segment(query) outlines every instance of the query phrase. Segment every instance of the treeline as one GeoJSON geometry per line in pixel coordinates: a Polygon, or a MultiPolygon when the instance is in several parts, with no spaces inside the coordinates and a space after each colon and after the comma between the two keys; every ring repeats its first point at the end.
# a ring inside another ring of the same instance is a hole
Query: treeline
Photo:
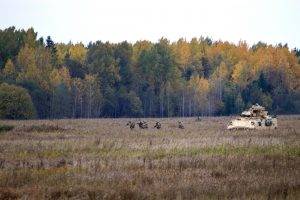
{"type": "Polygon", "coordinates": [[[194,38],[190,41],[182,39],[172,43],[164,38],[155,43],[148,41],[138,41],[132,44],[125,41],[117,44],[99,41],[91,42],[86,46],[80,43],[72,44],[54,43],[49,36],[45,39],[39,38],[33,28],[26,30],[16,30],[13,26],[0,31],[0,89],[0,118],[84,118],[107,117],[160,117],[210,115],[228,115],[237,113],[254,103],[258,103],[275,113],[300,113],[300,91],[299,87],[300,67],[300,49],[289,50],[288,46],[280,44],[274,46],[259,42],[251,47],[244,42],[240,42],[236,45],[228,42],[213,41],[209,38],[194,38]],[[31,109],[15,109],[21,105],[26,106],[30,105],[31,109]],[[16,91],[22,91],[21,96],[16,91]]]}

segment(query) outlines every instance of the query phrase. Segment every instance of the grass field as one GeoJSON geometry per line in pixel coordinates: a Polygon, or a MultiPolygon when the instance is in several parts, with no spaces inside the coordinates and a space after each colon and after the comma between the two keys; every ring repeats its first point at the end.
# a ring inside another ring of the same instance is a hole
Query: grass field
{"type": "Polygon", "coordinates": [[[300,199],[300,116],[278,116],[279,129],[269,131],[226,131],[226,124],[230,121],[229,117],[204,118],[196,123],[195,118],[173,119],[160,119],[163,128],[159,130],[153,128],[156,119],[146,119],[151,127],[147,130],[142,130],[138,128],[131,130],[126,125],[129,119],[49,120],[23,121],[0,121],[2,125],[14,126],[13,130],[4,128],[0,133],[0,199],[120,199],[300,199]],[[184,131],[177,127],[177,120],[182,120],[185,127],[184,131]]]}

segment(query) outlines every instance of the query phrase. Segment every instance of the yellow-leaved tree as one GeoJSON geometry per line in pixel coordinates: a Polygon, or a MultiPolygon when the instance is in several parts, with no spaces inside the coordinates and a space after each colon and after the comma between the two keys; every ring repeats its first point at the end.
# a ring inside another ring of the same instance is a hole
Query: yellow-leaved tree
{"type": "Polygon", "coordinates": [[[187,68],[190,62],[191,55],[191,51],[189,43],[184,39],[182,38],[172,45],[173,52],[174,50],[175,58],[176,60],[179,65],[179,67],[183,72],[187,68]]]}
{"type": "Polygon", "coordinates": [[[4,77],[8,79],[15,79],[16,77],[16,73],[17,75],[16,69],[11,59],[8,59],[3,70],[4,77]]]}
{"type": "Polygon", "coordinates": [[[71,78],[69,72],[69,70],[65,67],[63,67],[59,69],[54,68],[50,75],[50,81],[53,88],[54,88],[63,83],[64,84],[70,89],[71,85],[71,78]]]}
{"type": "Polygon", "coordinates": [[[87,50],[82,43],[77,43],[79,44],[72,45],[69,50],[70,58],[72,58],[72,59],[77,61],[82,64],[84,63],[86,56],[87,50]]]}
{"type": "Polygon", "coordinates": [[[35,57],[35,50],[26,44],[20,51],[17,57],[17,62],[18,66],[17,68],[19,72],[18,76],[18,80],[29,80],[34,81],[38,83],[40,83],[40,72],[36,64],[35,57]]]}
{"type": "Polygon", "coordinates": [[[192,89],[194,93],[194,106],[197,112],[203,114],[207,114],[208,110],[208,102],[209,104],[208,96],[210,89],[210,85],[208,80],[202,77],[201,78],[198,76],[193,76],[190,80],[188,86],[192,89]]]}
{"type": "Polygon", "coordinates": [[[233,69],[232,76],[231,76],[234,83],[235,83],[242,89],[244,89],[251,81],[255,79],[255,75],[253,70],[251,66],[249,65],[244,61],[240,61],[235,65],[233,69]]]}

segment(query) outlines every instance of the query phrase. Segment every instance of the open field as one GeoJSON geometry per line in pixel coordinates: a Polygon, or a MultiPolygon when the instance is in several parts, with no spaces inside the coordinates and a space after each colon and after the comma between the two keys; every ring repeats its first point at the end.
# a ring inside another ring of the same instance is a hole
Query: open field
{"type": "Polygon", "coordinates": [[[229,131],[225,130],[230,117],[203,118],[199,123],[193,118],[180,119],[185,126],[185,130],[177,129],[177,119],[160,119],[162,126],[161,130],[153,129],[155,119],[145,119],[150,123],[150,127],[147,131],[136,128],[132,130],[125,126],[128,119],[51,120],[21,121],[0,121],[0,124],[13,125],[15,129],[0,132],[0,199],[30,198],[39,199],[155,199],[233,199],[300,199],[300,116],[278,116],[279,129],[269,131],[229,131]]]}

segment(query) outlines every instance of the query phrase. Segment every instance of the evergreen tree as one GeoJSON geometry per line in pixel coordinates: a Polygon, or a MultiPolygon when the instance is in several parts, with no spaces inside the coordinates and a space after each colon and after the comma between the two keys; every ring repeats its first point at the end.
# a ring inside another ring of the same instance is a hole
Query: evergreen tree
{"type": "Polygon", "coordinates": [[[58,64],[57,52],[55,43],[53,41],[49,35],[46,40],[46,48],[50,50],[51,54],[51,62],[53,66],[57,66],[58,64]]]}

